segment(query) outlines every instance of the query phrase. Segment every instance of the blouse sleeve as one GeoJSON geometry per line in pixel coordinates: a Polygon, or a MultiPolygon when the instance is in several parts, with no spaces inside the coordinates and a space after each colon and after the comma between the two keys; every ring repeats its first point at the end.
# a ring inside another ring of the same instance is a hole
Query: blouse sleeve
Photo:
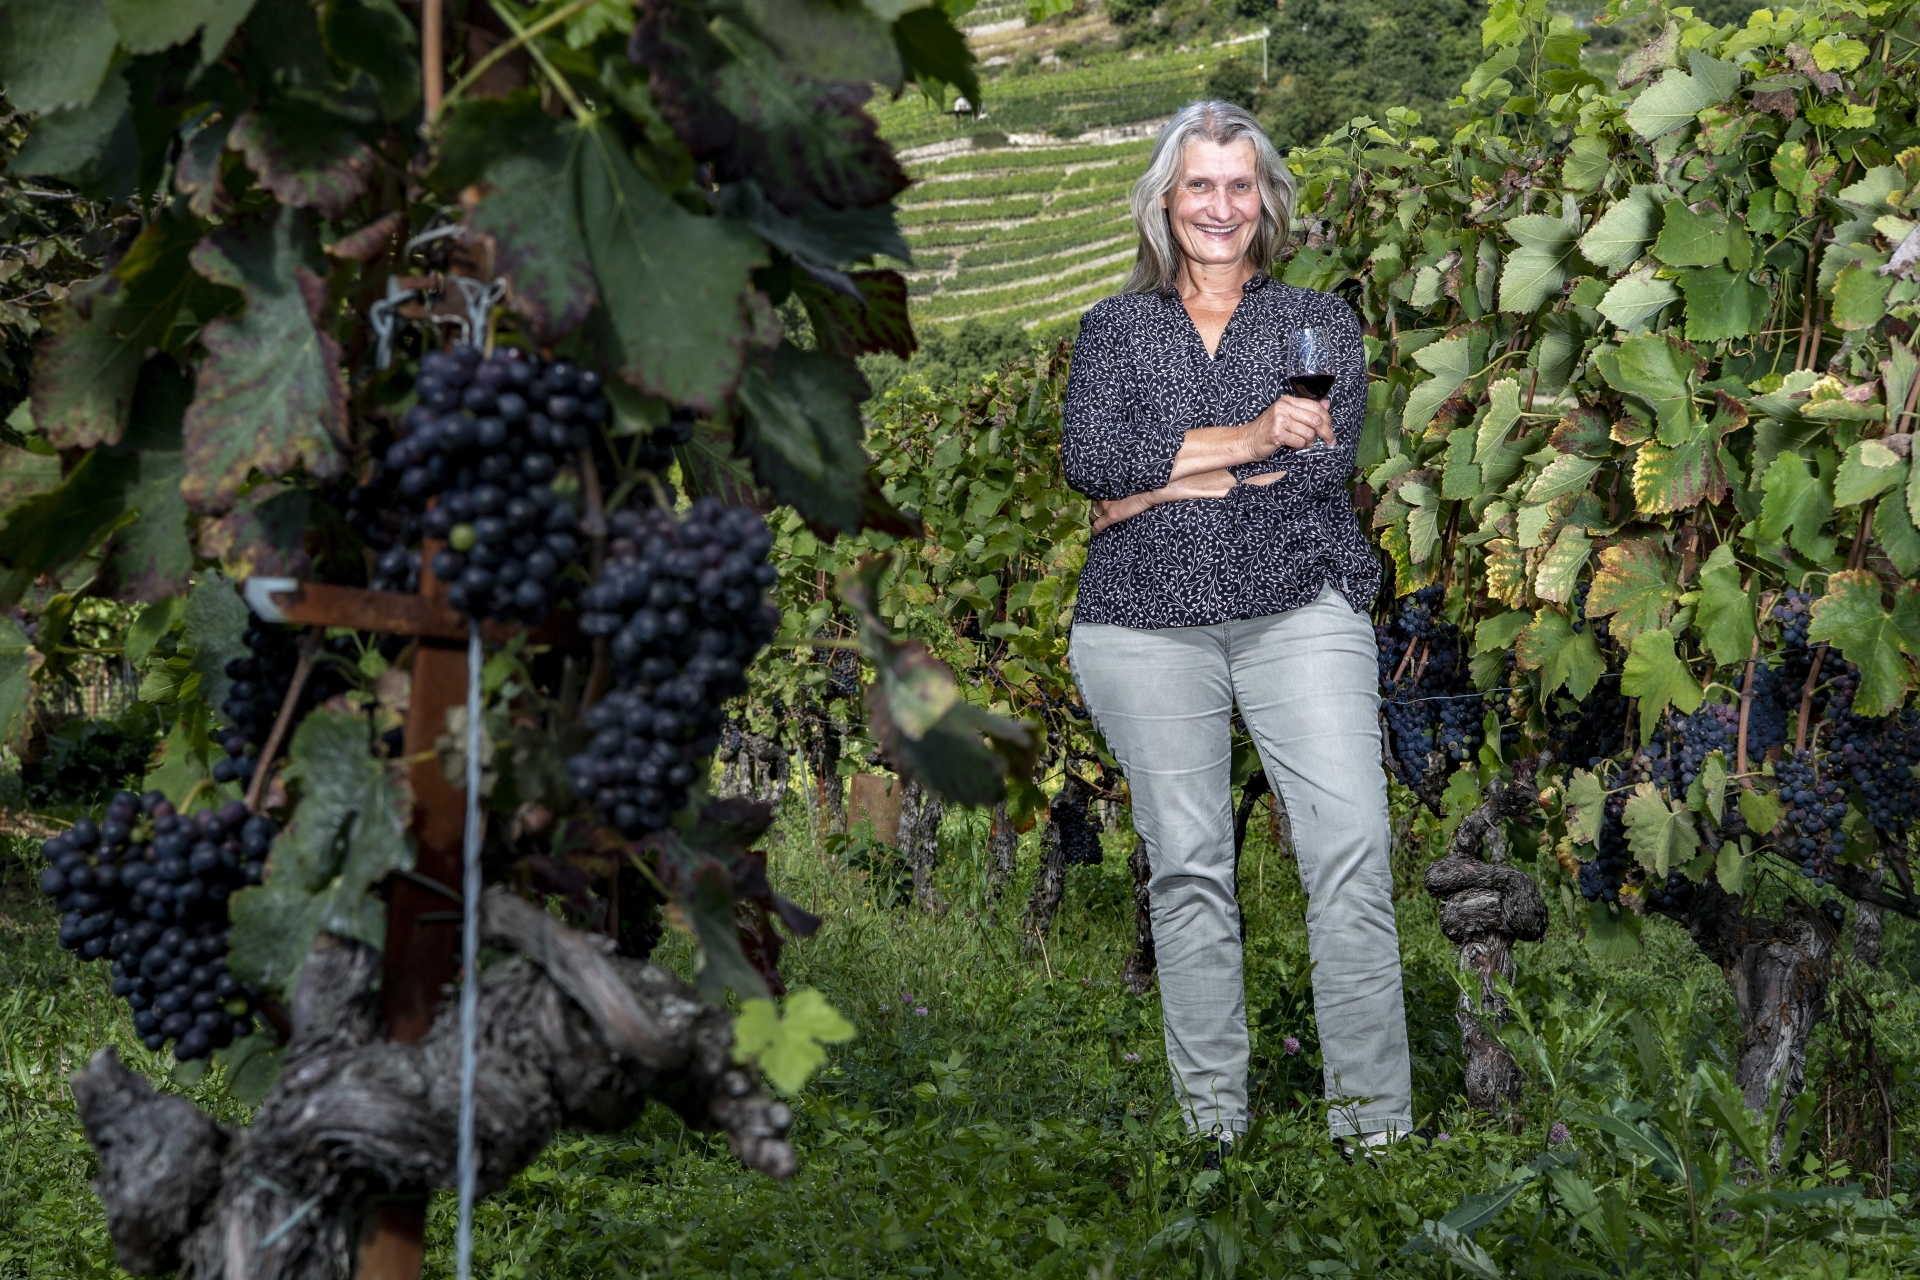
{"type": "Polygon", "coordinates": [[[1065,477],[1070,487],[1094,500],[1111,501],[1165,487],[1170,481],[1174,461],[1186,434],[1169,423],[1146,422],[1142,409],[1146,400],[1136,392],[1130,335],[1124,322],[1107,306],[1096,306],[1083,317],[1072,360],[1063,414],[1062,458],[1065,477]]]}

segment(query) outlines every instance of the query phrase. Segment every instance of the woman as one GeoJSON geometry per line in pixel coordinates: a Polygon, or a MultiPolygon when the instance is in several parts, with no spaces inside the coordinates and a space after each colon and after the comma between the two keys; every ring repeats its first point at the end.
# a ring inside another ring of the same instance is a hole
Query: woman
{"type": "Polygon", "coordinates": [[[1380,569],[1359,531],[1347,487],[1366,406],[1365,350],[1352,310],[1332,296],[1289,286],[1265,274],[1288,234],[1293,181],[1269,141],[1244,109],[1217,100],[1188,105],[1164,128],[1132,199],[1140,246],[1127,288],[1084,316],[1066,399],[1063,457],[1068,483],[1094,500],[1094,534],[1080,582],[1068,660],[1089,711],[1130,782],[1135,825],[1151,861],[1149,889],[1169,1059],[1191,1130],[1229,1142],[1246,1128],[1248,1053],[1230,788],[1230,719],[1236,703],[1291,821],[1304,885],[1317,1015],[1334,1139],[1379,1143],[1412,1130],[1408,1054],[1391,886],[1387,800],[1377,723],[1377,652],[1365,607],[1377,593],[1380,569]],[[1333,351],[1334,384],[1327,402],[1287,394],[1292,336],[1307,326],[1320,327],[1333,351]]]}

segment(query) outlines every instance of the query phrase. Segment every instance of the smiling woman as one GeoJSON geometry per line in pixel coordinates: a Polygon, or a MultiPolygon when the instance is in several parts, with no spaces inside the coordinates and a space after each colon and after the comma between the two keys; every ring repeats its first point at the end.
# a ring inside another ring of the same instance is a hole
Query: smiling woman
{"type": "Polygon", "coordinates": [[[1380,571],[1358,528],[1347,490],[1367,399],[1364,350],[1355,316],[1340,299],[1275,281],[1267,271],[1288,236],[1293,180],[1255,121],[1237,105],[1211,100],[1186,106],[1167,125],[1131,198],[1139,249],[1127,290],[1096,305],[1084,318],[1070,376],[1062,449],[1067,482],[1094,500],[1094,530],[1076,604],[1068,661],[1096,725],[1129,778],[1136,827],[1151,861],[1149,891],[1170,1061],[1192,1131],[1217,1138],[1209,1164],[1247,1124],[1247,1045],[1230,792],[1230,722],[1236,703],[1294,825],[1308,917],[1317,1009],[1336,1139],[1387,1140],[1412,1128],[1409,1068],[1388,857],[1387,805],[1377,718],[1376,647],[1365,609],[1379,588],[1380,571]],[[1289,394],[1307,386],[1326,398],[1289,394]]]}

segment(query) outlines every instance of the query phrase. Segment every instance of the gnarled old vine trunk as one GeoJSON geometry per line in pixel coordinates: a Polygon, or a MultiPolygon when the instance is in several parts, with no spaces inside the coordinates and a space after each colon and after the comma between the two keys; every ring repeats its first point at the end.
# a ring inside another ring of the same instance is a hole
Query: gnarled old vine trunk
{"type": "MultiPolygon", "coordinates": [[[[346,1280],[381,1200],[454,1186],[459,1070],[458,1016],[450,1004],[420,1043],[379,1040],[378,951],[322,933],[308,956],[293,1002],[291,1039],[285,1067],[248,1129],[227,1130],[179,1097],[158,1094],[107,1050],[99,1051],[72,1082],[85,1132],[101,1161],[96,1183],[121,1266],[141,1276],[179,1268],[182,1280],[346,1280]]],[[[492,889],[482,908],[487,943],[517,954],[481,974],[476,1141],[481,1195],[503,1186],[564,1127],[614,1131],[632,1124],[651,1097],[668,1104],[696,1128],[724,1130],[742,1162],[778,1178],[792,1174],[797,1161],[784,1137],[793,1117],[731,1061],[732,1014],[709,1005],[664,968],[607,955],[600,944],[503,890],[492,889]]]]}
{"type": "Polygon", "coordinates": [[[1472,1106],[1495,1113],[1518,1102],[1524,1080],[1514,1060],[1492,1031],[1506,1016],[1506,1005],[1495,986],[1496,978],[1511,982],[1517,974],[1512,948],[1515,940],[1540,941],[1549,921],[1542,895],[1530,876],[1506,863],[1505,820],[1527,814],[1539,801],[1531,767],[1515,766],[1513,782],[1493,781],[1483,802],[1460,822],[1446,856],[1427,866],[1424,881],[1427,891],[1441,901],[1440,922],[1444,935],[1459,947],[1459,967],[1477,978],[1477,996],[1471,988],[1460,995],[1456,1016],[1461,1030],[1466,1094],[1472,1106]]]}
{"type": "Polygon", "coordinates": [[[1777,1085],[1782,1113],[1804,1087],[1807,1046],[1814,1026],[1826,1016],[1828,989],[1833,977],[1832,954],[1845,911],[1835,898],[1813,907],[1788,898],[1779,920],[1746,914],[1743,901],[1709,880],[1696,887],[1683,921],[1700,950],[1723,969],[1733,992],[1743,1034],[1734,1078],[1752,1111],[1765,1115],[1777,1085]]]}
{"type": "Polygon", "coordinates": [[[897,840],[911,870],[915,903],[924,912],[939,913],[946,907],[932,882],[938,859],[938,833],[944,814],[944,802],[915,778],[904,779],[897,840]]]}
{"type": "Polygon", "coordinates": [[[1144,995],[1152,989],[1157,965],[1157,958],[1152,927],[1149,885],[1151,868],[1144,841],[1137,839],[1127,864],[1131,875],[1135,908],[1135,942],[1123,965],[1122,982],[1134,995],[1144,995]]]}

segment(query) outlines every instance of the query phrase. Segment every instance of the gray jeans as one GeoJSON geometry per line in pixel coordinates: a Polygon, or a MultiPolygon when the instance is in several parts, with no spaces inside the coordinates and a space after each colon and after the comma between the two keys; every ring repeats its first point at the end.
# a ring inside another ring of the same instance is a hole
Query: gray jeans
{"type": "Polygon", "coordinates": [[[1230,717],[1236,701],[1270,779],[1286,805],[1308,903],[1306,919],[1327,1097],[1346,1100],[1330,1116],[1335,1136],[1413,1128],[1409,1062],[1390,868],[1387,795],[1377,717],[1377,648],[1370,624],[1330,585],[1312,603],[1287,613],[1208,626],[1148,630],[1109,625],[1074,625],[1068,655],[1073,675],[1098,729],[1129,779],[1135,827],[1149,856],[1151,913],[1162,995],[1166,1046],[1177,1090],[1195,1132],[1246,1130],[1248,1046],[1230,792],[1230,717]]]}

